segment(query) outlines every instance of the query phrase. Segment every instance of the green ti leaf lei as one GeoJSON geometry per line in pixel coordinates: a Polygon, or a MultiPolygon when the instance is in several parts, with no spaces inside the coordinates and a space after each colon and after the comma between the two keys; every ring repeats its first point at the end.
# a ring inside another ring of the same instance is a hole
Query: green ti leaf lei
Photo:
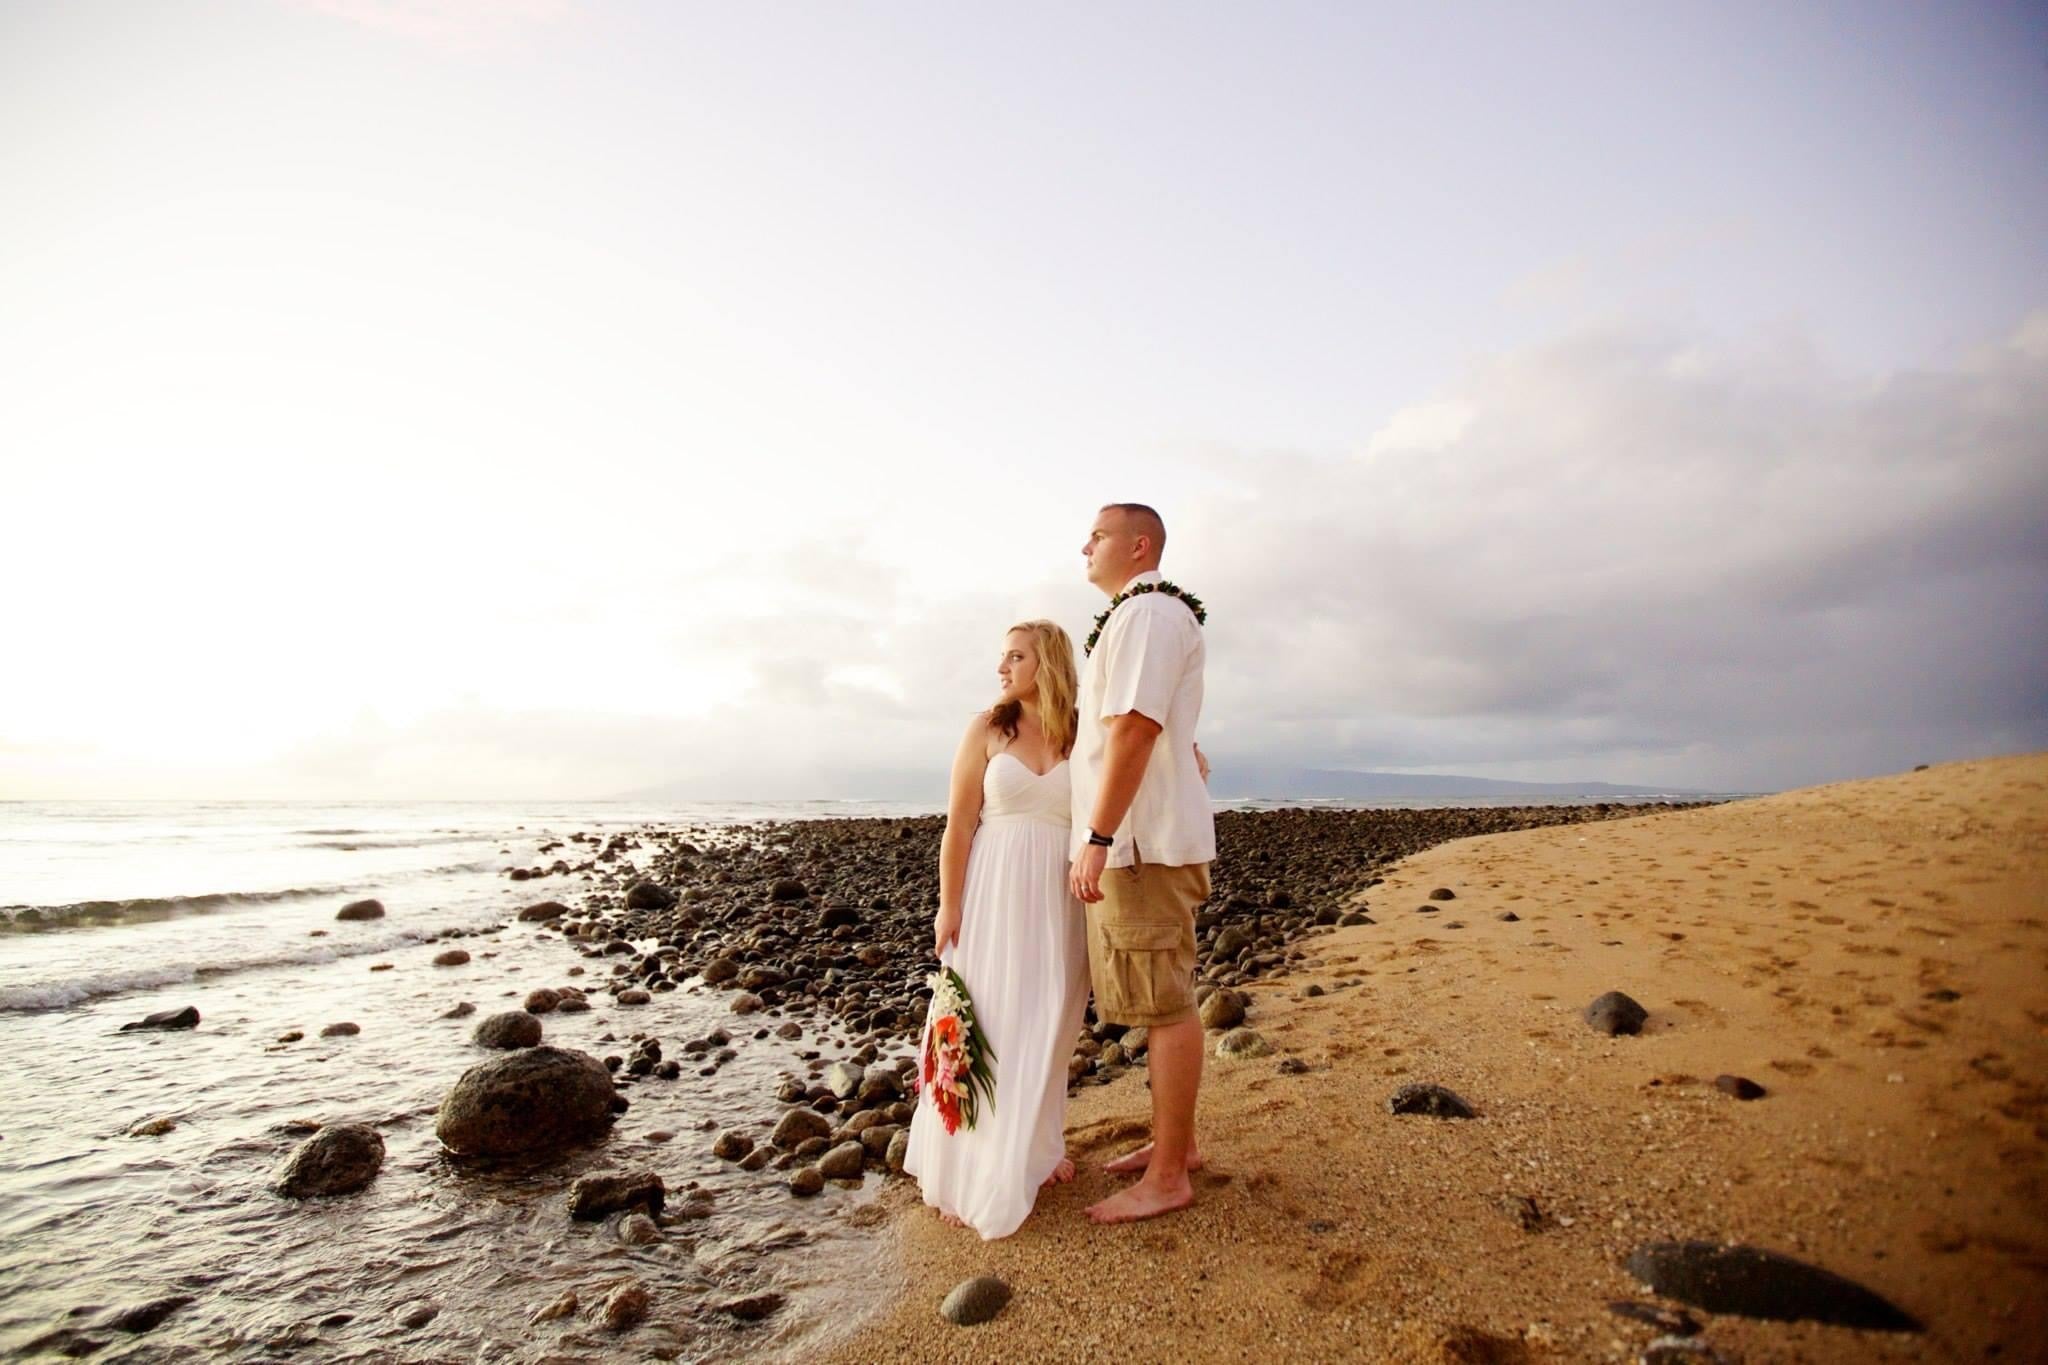
{"type": "Polygon", "coordinates": [[[1149,593],[1157,592],[1180,599],[1193,613],[1199,624],[1206,624],[1206,610],[1198,597],[1170,582],[1163,580],[1157,583],[1140,583],[1113,597],[1107,609],[1095,618],[1092,629],[1084,644],[1084,657],[1092,654],[1104,628],[1117,607],[1130,598],[1149,593]]]}

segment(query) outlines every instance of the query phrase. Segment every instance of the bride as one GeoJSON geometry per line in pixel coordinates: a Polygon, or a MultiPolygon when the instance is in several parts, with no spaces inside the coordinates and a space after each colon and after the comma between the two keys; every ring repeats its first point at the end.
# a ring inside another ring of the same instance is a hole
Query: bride
{"type": "Polygon", "coordinates": [[[911,1121],[904,1170],[920,1182],[924,1200],[952,1224],[972,1226],[985,1240],[1008,1236],[1029,1215],[1041,1186],[1074,1178],[1063,1142],[1068,1067],[1089,994],[1083,908],[1067,889],[1070,793],[1067,758],[1076,734],[1077,676],[1070,639],[1057,624],[1037,619],[1008,631],[997,671],[1003,687],[994,707],[971,720],[954,759],[940,862],[940,907],[935,920],[935,952],[962,977],[994,1058],[995,1094],[981,1106],[976,1125],[947,1133],[928,1096],[921,1096],[911,1121]]]}

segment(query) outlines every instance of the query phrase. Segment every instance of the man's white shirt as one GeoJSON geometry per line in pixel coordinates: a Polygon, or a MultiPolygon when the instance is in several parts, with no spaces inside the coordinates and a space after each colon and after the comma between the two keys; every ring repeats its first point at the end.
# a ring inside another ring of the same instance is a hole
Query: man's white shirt
{"type": "MultiPolygon", "coordinates": [[[[1176,866],[1214,861],[1215,845],[1212,807],[1193,752],[1202,701],[1206,652],[1201,627],[1188,605],[1167,594],[1154,592],[1127,599],[1113,611],[1084,670],[1072,767],[1073,857],[1084,849],[1106,758],[1109,719],[1134,711],[1162,725],[1138,792],[1108,851],[1108,867],[1128,867],[1135,861],[1176,866]]],[[[1146,571],[1125,586],[1163,581],[1159,571],[1146,571]]]]}

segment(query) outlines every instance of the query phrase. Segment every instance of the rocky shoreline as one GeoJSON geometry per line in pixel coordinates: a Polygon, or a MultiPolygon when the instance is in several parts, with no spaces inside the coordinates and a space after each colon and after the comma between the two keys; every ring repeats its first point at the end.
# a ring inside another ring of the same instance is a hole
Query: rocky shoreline
{"type": "MultiPolygon", "coordinates": [[[[685,1064],[710,1077],[751,1038],[802,1039],[809,1024],[817,1046],[797,1053],[807,1070],[783,1073],[756,1126],[729,1128],[714,1138],[713,1153],[752,1172],[773,1166],[796,1197],[817,1194],[828,1180],[858,1181],[866,1170],[900,1170],[910,1114],[910,1051],[923,1020],[942,816],[901,819],[825,819],[733,827],[713,839],[701,831],[646,829],[599,839],[579,832],[542,853],[580,844],[588,858],[508,871],[518,881],[585,875],[594,883],[577,910],[552,900],[529,907],[521,918],[547,921],[588,963],[577,974],[612,964],[588,991],[628,1011],[691,983],[729,994],[733,1025],[680,1043],[677,1057],[651,1032],[632,1035],[627,1050],[602,1059],[625,1090],[643,1078],[675,1080],[685,1064]]],[[[1471,836],[1635,817],[1685,807],[1658,803],[1401,810],[1292,809],[1219,813],[1212,897],[1197,915],[1199,994],[1205,1026],[1226,1031],[1244,1022],[1249,998],[1235,988],[1319,963],[1310,940],[1341,926],[1373,924],[1367,900],[1378,870],[1433,845],[1471,836]]],[[[1144,1033],[1091,1022],[1070,1065],[1074,1086],[1103,1084],[1144,1062],[1144,1033]]]]}

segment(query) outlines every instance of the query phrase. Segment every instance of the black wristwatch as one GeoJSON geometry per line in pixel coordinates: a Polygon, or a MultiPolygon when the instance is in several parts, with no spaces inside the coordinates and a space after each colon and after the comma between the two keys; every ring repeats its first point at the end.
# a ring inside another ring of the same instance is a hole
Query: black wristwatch
{"type": "Polygon", "coordinates": [[[1114,842],[1114,837],[1097,833],[1090,827],[1088,838],[1088,843],[1095,846],[1106,847],[1112,846],[1114,842]]]}

